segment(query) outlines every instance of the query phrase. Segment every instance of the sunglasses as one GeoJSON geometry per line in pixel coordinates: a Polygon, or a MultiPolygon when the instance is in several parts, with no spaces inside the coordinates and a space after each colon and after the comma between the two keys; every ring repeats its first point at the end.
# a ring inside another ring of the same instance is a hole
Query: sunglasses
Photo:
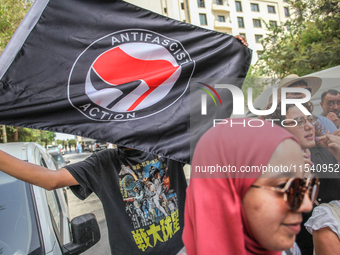
{"type": "Polygon", "coordinates": [[[283,194],[288,207],[290,210],[295,211],[299,209],[302,204],[305,195],[307,191],[309,198],[313,204],[316,200],[318,194],[320,182],[318,177],[314,173],[307,178],[301,179],[303,178],[290,178],[285,184],[283,188],[277,187],[262,186],[254,185],[250,186],[256,188],[261,188],[275,191],[283,194]]]}

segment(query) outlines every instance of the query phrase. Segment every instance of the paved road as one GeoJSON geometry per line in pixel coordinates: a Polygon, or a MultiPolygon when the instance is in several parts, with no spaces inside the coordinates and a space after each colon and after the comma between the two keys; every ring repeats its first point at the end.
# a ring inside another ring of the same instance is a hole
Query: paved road
{"type": "MultiPolygon", "coordinates": [[[[87,213],[94,213],[98,221],[101,233],[101,238],[99,242],[91,248],[82,254],[87,255],[105,255],[110,254],[110,250],[108,238],[108,232],[106,224],[106,220],[104,214],[103,208],[101,202],[95,194],[92,194],[87,198],[83,201],[79,199],[72,193],[70,189],[67,190],[69,204],[70,214],[71,219],[77,216],[87,213]]],[[[91,153],[87,152],[81,154],[77,154],[74,152],[68,152],[64,155],[66,159],[70,160],[70,163],[75,163],[84,159],[91,155],[91,153]]]]}

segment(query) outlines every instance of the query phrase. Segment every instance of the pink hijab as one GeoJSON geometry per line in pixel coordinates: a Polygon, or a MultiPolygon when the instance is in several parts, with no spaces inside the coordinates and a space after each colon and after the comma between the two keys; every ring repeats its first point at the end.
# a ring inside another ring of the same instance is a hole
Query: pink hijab
{"type": "MultiPolygon", "coordinates": [[[[266,250],[258,244],[252,235],[248,226],[241,203],[242,199],[251,185],[258,177],[260,173],[245,174],[236,172],[216,173],[199,173],[194,170],[201,170],[208,166],[227,166],[234,167],[239,170],[241,166],[254,166],[267,165],[275,149],[284,140],[294,137],[283,128],[266,121],[263,127],[243,127],[243,125],[236,125],[230,128],[230,124],[218,125],[208,130],[198,142],[193,156],[191,180],[187,192],[185,210],[185,219],[183,239],[188,255],[203,254],[244,255],[255,254],[272,255],[281,254],[281,252],[272,252],[266,250]]],[[[247,124],[250,119],[237,119],[238,123],[243,121],[247,124]]]]}

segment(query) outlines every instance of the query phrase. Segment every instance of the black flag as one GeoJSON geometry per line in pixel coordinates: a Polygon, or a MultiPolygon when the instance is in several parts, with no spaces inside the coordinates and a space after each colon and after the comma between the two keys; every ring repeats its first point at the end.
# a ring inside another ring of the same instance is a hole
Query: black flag
{"type": "MultiPolygon", "coordinates": [[[[36,0],[3,53],[0,57],[0,124],[26,127],[70,134],[97,139],[165,156],[183,162],[190,162],[190,114],[201,113],[200,107],[191,107],[194,112],[190,112],[190,92],[203,93],[196,87],[208,77],[213,83],[227,78],[243,79],[246,75],[251,61],[251,51],[232,36],[198,27],[171,19],[135,6],[123,1],[105,0],[36,0]]],[[[195,139],[212,125],[213,114],[195,123],[197,129],[194,133],[195,139]]],[[[230,93],[226,93],[219,111],[224,114],[223,118],[229,117],[232,109],[232,97],[230,93]]],[[[238,87],[242,86],[240,82],[236,82],[238,87]]]]}

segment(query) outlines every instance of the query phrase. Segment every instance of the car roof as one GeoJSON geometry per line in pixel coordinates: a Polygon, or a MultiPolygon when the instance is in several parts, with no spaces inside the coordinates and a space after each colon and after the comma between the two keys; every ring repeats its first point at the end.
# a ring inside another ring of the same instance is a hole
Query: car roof
{"type": "Polygon", "coordinates": [[[46,150],[50,153],[61,153],[59,148],[57,147],[52,147],[46,150]]]}
{"type": "Polygon", "coordinates": [[[5,152],[19,159],[28,161],[27,154],[27,147],[28,147],[30,143],[28,142],[14,142],[12,143],[4,143],[0,144],[0,149],[5,152]]]}
{"type": "MultiPolygon", "coordinates": [[[[48,157],[48,152],[47,154],[46,149],[39,144],[34,142],[13,142],[11,143],[4,143],[0,144],[0,149],[9,154],[19,159],[30,162],[31,163],[37,164],[36,159],[34,155],[35,150],[39,147],[40,152],[44,154],[48,157]]],[[[49,164],[51,163],[47,162],[45,163],[49,164]]]]}

